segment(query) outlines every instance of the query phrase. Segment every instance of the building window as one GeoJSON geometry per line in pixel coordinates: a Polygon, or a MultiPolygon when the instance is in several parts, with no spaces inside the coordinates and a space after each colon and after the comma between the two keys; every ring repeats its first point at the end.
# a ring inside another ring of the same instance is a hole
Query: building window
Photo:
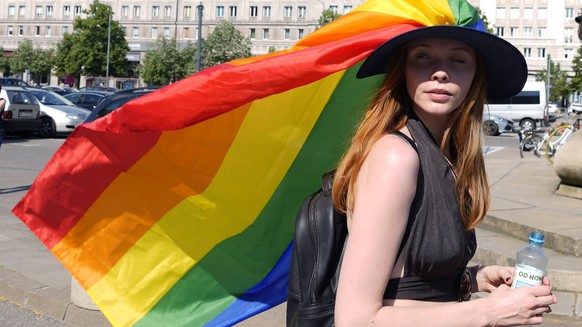
{"type": "Polygon", "coordinates": [[[565,8],[565,18],[568,19],[573,19],[574,17],[574,8],[565,8]]]}
{"type": "Polygon", "coordinates": [[[298,39],[300,39],[304,37],[304,29],[298,29],[298,39]]]}
{"type": "Polygon", "coordinates": [[[39,36],[40,34],[40,26],[34,26],[34,34],[35,36],[39,36]]]}
{"type": "Polygon", "coordinates": [[[289,40],[290,38],[290,29],[286,28],[284,30],[284,38],[285,40],[289,40]]]}
{"type": "Polygon", "coordinates": [[[47,6],[46,7],[46,16],[53,16],[53,6],[49,6],[51,5],[47,6]]]}
{"type": "Polygon", "coordinates": [[[258,7],[256,6],[250,6],[249,16],[252,17],[258,17],[258,7]]]}
{"type": "Polygon", "coordinates": [[[156,27],[152,27],[151,32],[151,38],[157,39],[158,35],[158,28],[156,27]]]}
{"type": "Polygon", "coordinates": [[[344,14],[346,14],[352,11],[353,7],[350,5],[344,5],[344,14]]]}
{"type": "Polygon", "coordinates": [[[51,26],[46,26],[45,29],[45,35],[49,37],[51,36],[52,32],[52,30],[51,26]]]}
{"type": "Polygon", "coordinates": [[[518,35],[518,27],[510,27],[510,35],[508,36],[513,37],[517,37],[518,35]]]}
{"type": "Polygon", "coordinates": [[[338,14],[338,6],[336,5],[330,5],[329,10],[330,8],[330,11],[334,14],[338,14]]]}
{"type": "Polygon", "coordinates": [[[502,37],[504,37],[504,27],[497,27],[496,30],[497,36],[502,37]]]}
{"type": "Polygon", "coordinates": [[[80,6],[74,6],[74,15],[76,16],[80,16],[82,13],[82,7],[80,6]]]}
{"type": "Polygon", "coordinates": [[[172,7],[170,6],[165,6],[164,9],[165,17],[171,17],[172,15],[172,7]]]}
{"type": "Polygon", "coordinates": [[[504,7],[497,7],[496,10],[496,18],[501,19],[505,19],[506,13],[506,11],[504,7]]]}
{"type": "Polygon", "coordinates": [[[538,28],[538,32],[537,34],[539,38],[545,38],[546,36],[546,28],[538,28]]]}
{"type": "Polygon", "coordinates": [[[573,37],[574,33],[573,32],[573,28],[565,28],[564,31],[564,43],[573,43],[573,37]]]}
{"type": "Polygon", "coordinates": [[[290,6],[284,6],[284,17],[287,18],[291,17],[292,15],[292,7],[290,6]]]}
{"type": "Polygon", "coordinates": [[[42,16],[43,10],[42,11],[42,6],[36,6],[35,8],[35,12],[36,16],[42,16]]]}
{"type": "Polygon", "coordinates": [[[141,12],[141,7],[139,6],[133,6],[133,16],[135,17],[139,17],[141,12]]]}
{"type": "Polygon", "coordinates": [[[249,31],[249,38],[253,40],[256,38],[256,30],[255,28],[251,28],[249,31]]]}
{"type": "Polygon", "coordinates": [[[546,56],[546,49],[544,48],[539,48],[537,49],[538,51],[538,58],[545,58],[546,56]]]}
{"type": "Polygon", "coordinates": [[[533,36],[532,29],[531,27],[524,27],[524,37],[529,38],[531,38],[533,36]]]}
{"type": "Polygon", "coordinates": [[[268,40],[269,38],[269,29],[263,29],[263,38],[264,40],[268,40]]]}
{"type": "Polygon", "coordinates": [[[184,27],[183,30],[183,36],[185,39],[189,39],[190,37],[190,28],[188,27],[184,27]]]}
{"type": "Polygon", "coordinates": [[[573,49],[565,49],[564,55],[564,59],[572,59],[573,57],[573,49]]]}
{"type": "Polygon", "coordinates": [[[121,9],[121,15],[124,17],[128,17],[129,7],[130,6],[122,6],[121,9]]]}
{"type": "Polygon", "coordinates": [[[527,8],[524,8],[524,19],[533,19],[533,8],[529,7],[525,7],[527,8]]]}
{"type": "Polygon", "coordinates": [[[63,34],[67,34],[69,29],[69,27],[67,26],[63,26],[62,31],[63,34]]]}
{"type": "Polygon", "coordinates": [[[132,36],[135,38],[139,37],[139,27],[133,27],[132,32],[132,36]]]}
{"type": "Polygon", "coordinates": [[[11,5],[8,8],[8,15],[10,16],[14,16],[16,14],[16,10],[15,6],[11,5]]]}
{"type": "Polygon", "coordinates": [[[18,26],[18,34],[19,36],[23,36],[24,34],[24,29],[23,25],[19,25],[21,26],[18,26]]]}
{"type": "Polygon", "coordinates": [[[229,17],[236,17],[237,15],[237,6],[229,6],[229,17]]]}
{"type": "Polygon", "coordinates": [[[63,7],[63,15],[66,16],[70,16],[71,11],[71,7],[67,5],[63,7]]]}
{"type": "Polygon", "coordinates": [[[304,6],[299,6],[298,9],[298,17],[301,18],[305,18],[306,16],[306,7],[304,6]]]}
{"type": "Polygon", "coordinates": [[[271,6],[263,6],[263,17],[270,17],[271,15],[271,6]]]}
{"type": "Polygon", "coordinates": [[[25,16],[26,12],[26,7],[24,6],[19,6],[19,16],[25,16]]]}
{"type": "Polygon", "coordinates": [[[525,58],[531,58],[531,48],[524,48],[523,54],[525,58]]]}
{"type": "Polygon", "coordinates": [[[7,29],[7,34],[8,36],[12,36],[13,34],[13,26],[11,25],[9,25],[7,29]]]}
{"type": "Polygon", "coordinates": [[[164,35],[167,39],[168,38],[170,37],[170,28],[168,27],[164,27],[164,35]]]}
{"type": "Polygon", "coordinates": [[[152,9],[152,17],[159,17],[160,13],[160,7],[158,6],[153,6],[152,9]]]}
{"type": "Polygon", "coordinates": [[[183,16],[186,17],[191,17],[192,15],[192,7],[190,6],[184,6],[184,11],[183,16]]]}
{"type": "Polygon", "coordinates": [[[537,11],[537,18],[540,19],[547,19],[547,8],[538,8],[537,11]]]}
{"type": "Polygon", "coordinates": [[[217,12],[216,10],[216,16],[219,17],[224,17],[224,6],[217,6],[216,8],[217,12]]]}
{"type": "Polygon", "coordinates": [[[519,8],[513,7],[511,8],[510,9],[510,19],[519,19],[519,8]]]}

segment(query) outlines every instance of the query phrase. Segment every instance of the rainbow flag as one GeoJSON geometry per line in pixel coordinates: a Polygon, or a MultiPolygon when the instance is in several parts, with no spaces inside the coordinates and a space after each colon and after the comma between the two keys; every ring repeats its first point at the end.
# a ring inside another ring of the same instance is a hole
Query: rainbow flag
{"type": "Polygon", "coordinates": [[[465,0],[403,1],[371,0],[301,40],[288,50],[264,56],[238,60],[207,69],[181,81],[135,100],[100,120],[78,127],[57,151],[24,197],[13,210],[76,278],[114,326],[204,326],[229,326],[286,301],[291,242],[294,236],[295,217],[304,197],[319,188],[322,173],[334,168],[381,77],[358,80],[354,77],[361,61],[385,40],[420,26],[439,24],[454,24],[482,28],[476,10],[465,0]]]}

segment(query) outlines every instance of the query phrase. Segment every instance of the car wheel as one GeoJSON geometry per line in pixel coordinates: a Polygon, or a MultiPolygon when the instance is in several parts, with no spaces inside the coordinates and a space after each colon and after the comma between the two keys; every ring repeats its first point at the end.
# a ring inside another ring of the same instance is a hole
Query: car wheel
{"type": "Polygon", "coordinates": [[[525,118],[520,121],[520,128],[523,130],[533,130],[536,128],[536,124],[534,120],[529,118],[525,118]]]}
{"type": "Polygon", "coordinates": [[[43,117],[39,133],[41,137],[52,137],[56,136],[56,129],[54,121],[49,117],[43,117]]]}
{"type": "Polygon", "coordinates": [[[483,123],[483,131],[485,135],[490,136],[496,136],[500,134],[499,132],[499,128],[497,124],[493,121],[489,120],[484,122],[483,123]]]}

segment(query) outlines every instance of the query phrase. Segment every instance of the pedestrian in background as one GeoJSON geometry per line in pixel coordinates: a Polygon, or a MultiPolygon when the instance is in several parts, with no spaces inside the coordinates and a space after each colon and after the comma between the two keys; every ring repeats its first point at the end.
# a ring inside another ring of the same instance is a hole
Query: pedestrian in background
{"type": "MultiPolygon", "coordinates": [[[[0,97],[0,148],[1,146],[3,141],[4,133],[4,121],[3,117],[6,104],[6,100],[5,99],[0,97]]],[[[0,86],[0,92],[2,89],[1,84],[0,86]]]]}
{"type": "Polygon", "coordinates": [[[551,292],[550,282],[546,277],[542,286],[510,289],[514,267],[484,266],[466,267],[476,251],[475,228],[484,217],[489,207],[489,191],[482,149],[482,115],[486,98],[503,98],[517,94],[523,87],[527,78],[527,66],[521,53],[514,46],[495,35],[464,27],[442,25],[419,28],[395,37],[377,48],[363,64],[357,74],[359,78],[380,74],[386,75],[353,138],[352,143],[339,165],[334,178],[333,197],[337,209],[347,213],[349,234],[341,268],[335,311],[335,326],[510,326],[542,324],[542,314],[550,312],[557,299],[551,292]],[[489,297],[468,301],[472,292],[490,292],[489,297]]]}

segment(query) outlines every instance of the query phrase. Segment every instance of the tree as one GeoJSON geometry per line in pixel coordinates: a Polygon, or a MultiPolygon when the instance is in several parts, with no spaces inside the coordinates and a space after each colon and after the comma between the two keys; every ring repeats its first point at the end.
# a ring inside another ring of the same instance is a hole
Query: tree
{"type": "MultiPolygon", "coordinates": [[[[57,55],[55,59],[57,74],[78,76],[82,74],[92,76],[105,76],[107,72],[107,48],[110,16],[114,15],[110,6],[99,2],[92,2],[89,9],[83,11],[87,18],[76,18],[73,25],[73,33],[64,35],[63,40],[57,44],[57,55]]],[[[110,35],[109,75],[124,76],[127,62],[126,54],[129,49],[125,36],[125,32],[117,21],[111,20],[110,35]]]]}
{"type": "Polygon", "coordinates": [[[487,17],[483,11],[479,8],[477,8],[477,10],[479,17],[480,17],[487,32],[491,34],[494,34],[494,30],[492,26],[491,27],[487,17]]]}
{"type": "Polygon", "coordinates": [[[241,32],[236,29],[233,24],[227,21],[220,21],[212,33],[207,38],[201,54],[203,58],[201,64],[201,68],[205,68],[230,61],[236,59],[250,57],[251,55],[251,42],[249,38],[243,36],[241,32]]]}
{"type": "MultiPolygon", "coordinates": [[[[550,90],[549,99],[548,97],[549,102],[554,102],[564,104],[565,98],[566,100],[572,91],[572,88],[568,82],[568,77],[566,72],[561,70],[560,64],[555,64],[548,55],[548,59],[550,62],[550,82],[551,86],[550,90]]],[[[539,81],[547,82],[547,68],[536,74],[536,80],[539,81]]]]}
{"type": "Polygon", "coordinates": [[[143,63],[138,66],[138,75],[147,83],[151,83],[159,85],[165,85],[179,80],[187,76],[187,68],[184,62],[182,55],[178,50],[175,38],[169,39],[165,37],[159,37],[153,47],[146,52],[143,63]]]}
{"type": "Polygon", "coordinates": [[[582,46],[577,49],[577,53],[574,57],[572,63],[572,69],[574,73],[574,75],[571,79],[571,90],[578,93],[582,92],[582,46]]]}
{"type": "Polygon", "coordinates": [[[341,17],[341,15],[334,11],[330,9],[326,9],[324,10],[323,10],[321,15],[319,19],[319,26],[321,27],[329,23],[330,23],[340,17],[341,17]]]}
{"type": "Polygon", "coordinates": [[[53,65],[52,63],[54,54],[54,49],[42,49],[38,46],[34,47],[32,41],[28,39],[24,39],[18,43],[18,47],[14,51],[8,58],[11,73],[12,72],[21,74],[28,70],[31,75],[33,80],[39,81],[41,76],[46,76],[51,72],[53,65]]]}

